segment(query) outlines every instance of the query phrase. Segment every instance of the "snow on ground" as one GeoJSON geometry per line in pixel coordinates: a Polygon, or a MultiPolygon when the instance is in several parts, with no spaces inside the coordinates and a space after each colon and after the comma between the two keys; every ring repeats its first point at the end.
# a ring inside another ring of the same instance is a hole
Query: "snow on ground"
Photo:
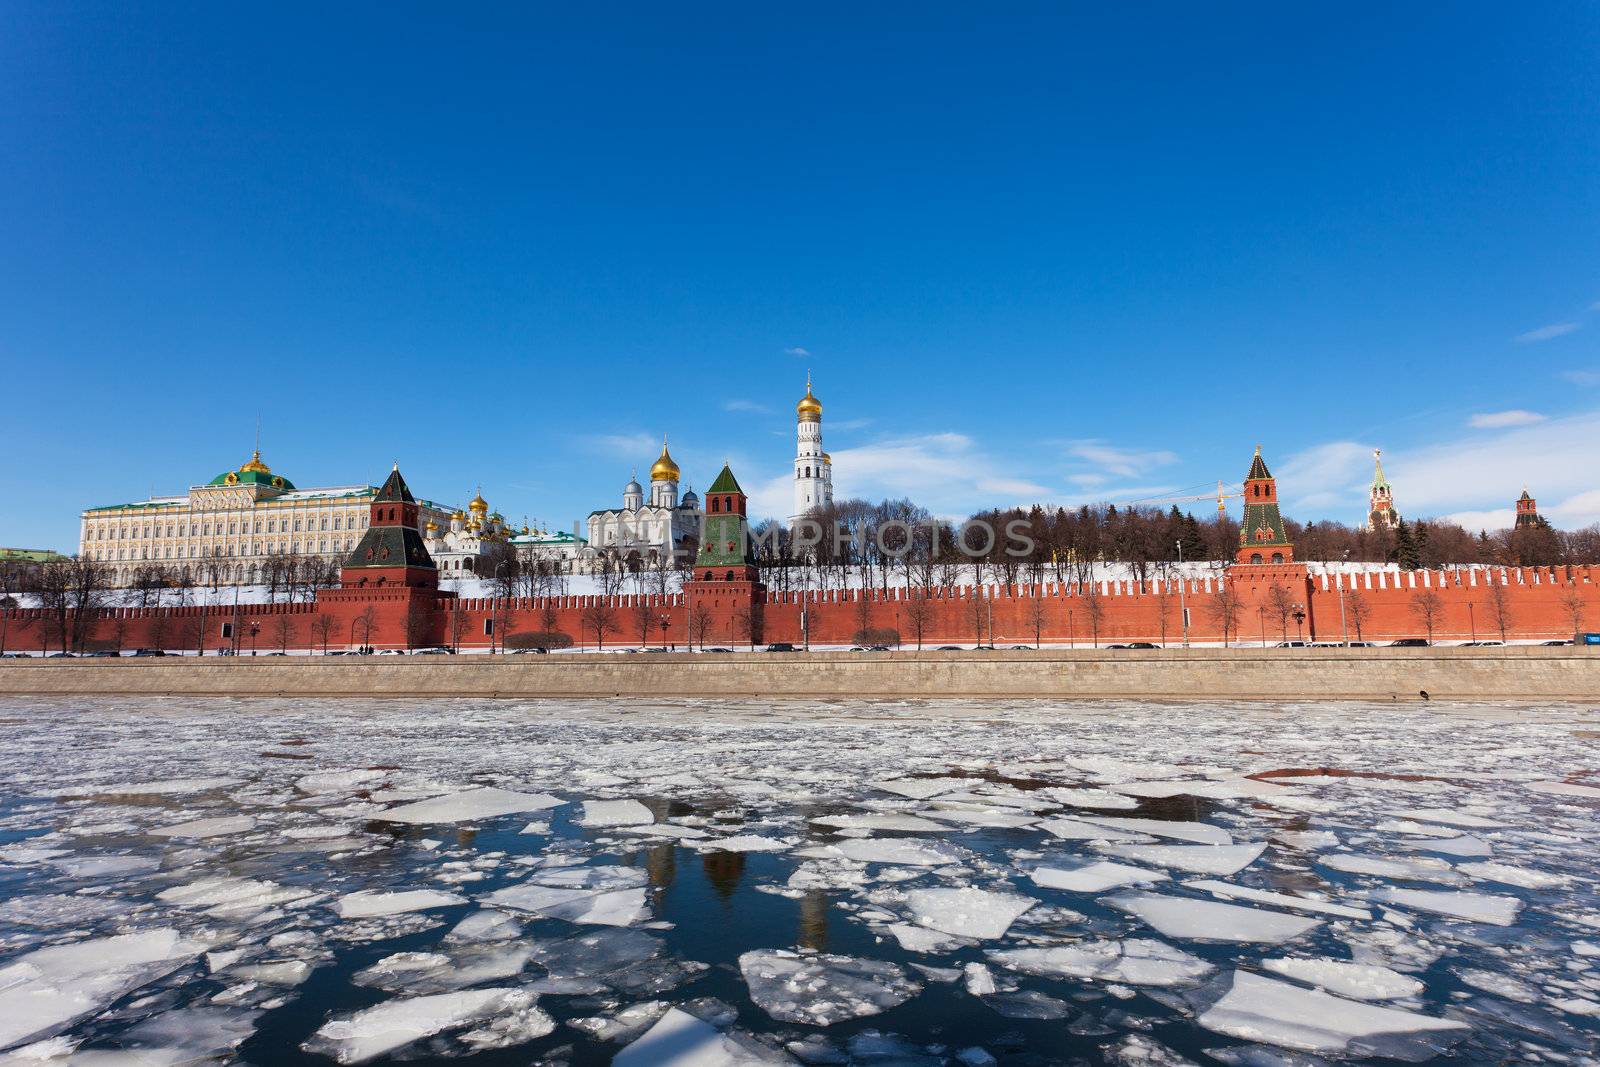
{"type": "Polygon", "coordinates": [[[351,1063],[446,1059],[503,1049],[511,1062],[581,1064],[1316,1064],[1321,1057],[1592,1062],[1600,1029],[1600,786],[1596,709],[1076,705],[1020,702],[458,701],[171,700],[0,700],[0,1064],[351,1063]]]}

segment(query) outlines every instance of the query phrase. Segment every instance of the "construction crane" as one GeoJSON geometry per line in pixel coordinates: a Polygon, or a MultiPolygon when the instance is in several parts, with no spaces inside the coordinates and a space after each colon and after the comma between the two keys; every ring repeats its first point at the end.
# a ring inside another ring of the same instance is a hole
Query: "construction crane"
{"type": "Polygon", "coordinates": [[[1225,515],[1227,507],[1226,500],[1243,497],[1242,486],[1237,484],[1230,486],[1219,479],[1215,494],[1208,493],[1197,495],[1182,495],[1170,497],[1155,497],[1120,503],[1118,507],[1127,507],[1151,505],[1187,503],[1215,499],[1217,506],[1217,512],[1225,515]],[[1238,489],[1230,493],[1229,489],[1238,489]]]}

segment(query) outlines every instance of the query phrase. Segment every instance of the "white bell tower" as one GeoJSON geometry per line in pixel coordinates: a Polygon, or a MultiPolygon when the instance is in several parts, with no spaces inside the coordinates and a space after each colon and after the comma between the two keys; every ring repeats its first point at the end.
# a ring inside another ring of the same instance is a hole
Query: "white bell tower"
{"type": "Polygon", "coordinates": [[[795,461],[794,506],[791,522],[798,521],[814,509],[832,504],[831,458],[822,449],[821,426],[822,404],[813,394],[810,376],[808,372],[806,394],[797,405],[797,452],[795,461]]]}

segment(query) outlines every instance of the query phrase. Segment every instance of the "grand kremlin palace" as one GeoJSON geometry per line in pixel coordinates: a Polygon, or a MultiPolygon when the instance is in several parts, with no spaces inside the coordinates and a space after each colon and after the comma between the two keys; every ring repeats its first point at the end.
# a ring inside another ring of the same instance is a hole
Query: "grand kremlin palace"
{"type": "MultiPolygon", "coordinates": [[[[113,584],[128,585],[141,565],[187,566],[196,582],[249,583],[269,555],[295,554],[322,559],[336,565],[344,560],[367,526],[374,486],[357,486],[299,489],[284,476],[273,473],[256,451],[248,462],[189,489],[188,494],[86,509],[81,516],[80,555],[105,562],[112,570],[113,584]]],[[[427,500],[419,500],[419,523],[447,526],[453,517],[466,515],[427,500]]],[[[486,516],[477,514],[482,502],[474,499],[472,519],[482,521],[486,516]]]]}

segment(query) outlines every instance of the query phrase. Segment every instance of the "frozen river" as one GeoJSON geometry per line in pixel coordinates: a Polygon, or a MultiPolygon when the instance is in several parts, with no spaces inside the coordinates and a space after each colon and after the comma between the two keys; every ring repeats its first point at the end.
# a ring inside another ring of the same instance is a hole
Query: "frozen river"
{"type": "Polygon", "coordinates": [[[916,703],[202,700],[198,699],[0,700],[0,1065],[322,1064],[390,1061],[491,1064],[1169,1064],[1294,1065],[1382,1058],[1463,1063],[1593,1063],[1600,1011],[1600,710],[1307,705],[916,703]]]}

